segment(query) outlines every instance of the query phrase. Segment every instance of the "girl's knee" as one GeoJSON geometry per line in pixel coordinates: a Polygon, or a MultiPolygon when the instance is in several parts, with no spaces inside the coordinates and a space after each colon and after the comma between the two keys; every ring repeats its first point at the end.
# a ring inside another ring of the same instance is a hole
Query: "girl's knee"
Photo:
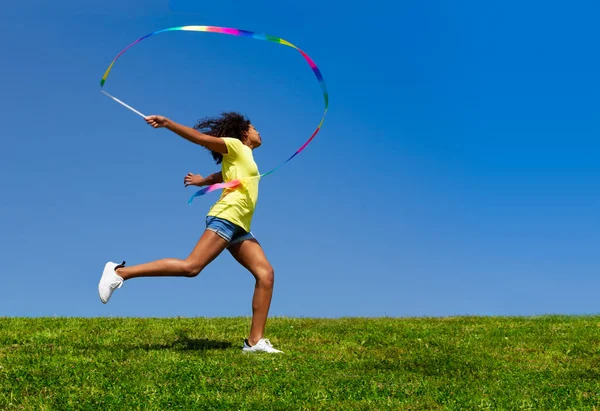
{"type": "Polygon", "coordinates": [[[186,260],[182,262],[182,266],[183,272],[185,276],[191,278],[195,277],[202,271],[203,267],[200,265],[191,261],[186,260]]]}
{"type": "Polygon", "coordinates": [[[270,266],[257,270],[256,277],[257,281],[261,287],[268,288],[272,288],[274,284],[274,269],[270,266]]]}

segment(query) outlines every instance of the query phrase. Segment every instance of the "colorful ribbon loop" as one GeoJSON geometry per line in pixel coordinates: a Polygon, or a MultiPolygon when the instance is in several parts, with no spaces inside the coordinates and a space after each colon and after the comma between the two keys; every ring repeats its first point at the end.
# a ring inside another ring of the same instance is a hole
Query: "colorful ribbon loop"
{"type": "MultiPolygon", "coordinates": [[[[249,178],[260,178],[273,173],[282,166],[291,160],[306,148],[319,132],[324,122],[328,109],[329,101],[327,89],[322,75],[319,69],[312,59],[304,52],[296,46],[285,40],[278,37],[238,29],[212,26],[181,26],[162,29],[146,35],[135,41],[120,52],[113,60],[106,71],[100,82],[102,92],[109,97],[141,116],[145,117],[144,115],[122,101],[104,91],[103,89],[109,74],[115,63],[125,52],[138,43],[156,34],[173,31],[189,31],[219,33],[236,36],[253,38],[259,40],[263,40],[281,44],[296,49],[304,58],[310,66],[318,81],[322,90],[325,104],[323,115],[317,127],[308,140],[285,161],[271,170],[258,176],[249,178]]],[[[188,202],[191,204],[194,198],[219,189],[234,188],[243,183],[242,181],[247,179],[240,179],[227,182],[214,184],[203,188],[195,193],[188,202]]]]}

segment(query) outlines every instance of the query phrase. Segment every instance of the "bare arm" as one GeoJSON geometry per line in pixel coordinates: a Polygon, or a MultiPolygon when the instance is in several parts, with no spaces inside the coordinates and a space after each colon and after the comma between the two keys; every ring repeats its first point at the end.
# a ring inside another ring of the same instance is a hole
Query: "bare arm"
{"type": "Polygon", "coordinates": [[[194,175],[193,173],[188,173],[184,179],[184,183],[185,187],[192,185],[199,186],[206,186],[223,182],[222,172],[217,172],[207,177],[203,177],[198,174],[194,175]]]}
{"type": "Polygon", "coordinates": [[[146,122],[155,128],[166,128],[191,142],[202,146],[210,150],[223,154],[227,154],[227,147],[224,140],[220,138],[207,135],[196,130],[190,127],[185,126],[175,122],[163,116],[157,116],[155,115],[146,117],[146,122]]]}

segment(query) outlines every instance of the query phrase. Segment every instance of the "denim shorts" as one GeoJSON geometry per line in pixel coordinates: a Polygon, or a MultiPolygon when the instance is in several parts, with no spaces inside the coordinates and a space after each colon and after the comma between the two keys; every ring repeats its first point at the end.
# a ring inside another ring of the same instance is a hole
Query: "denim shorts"
{"type": "Polygon", "coordinates": [[[214,232],[228,242],[228,247],[234,244],[247,240],[255,238],[251,232],[247,232],[242,228],[235,224],[234,224],[227,220],[212,216],[207,216],[206,221],[206,229],[214,232]]]}

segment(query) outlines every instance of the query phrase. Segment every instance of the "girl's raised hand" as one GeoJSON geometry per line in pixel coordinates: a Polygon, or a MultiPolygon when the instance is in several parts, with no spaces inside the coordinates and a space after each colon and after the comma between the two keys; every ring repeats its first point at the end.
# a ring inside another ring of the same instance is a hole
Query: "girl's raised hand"
{"type": "Polygon", "coordinates": [[[159,128],[166,127],[169,121],[166,117],[157,115],[150,115],[152,116],[147,116],[145,119],[148,124],[155,128],[159,128]]]}

